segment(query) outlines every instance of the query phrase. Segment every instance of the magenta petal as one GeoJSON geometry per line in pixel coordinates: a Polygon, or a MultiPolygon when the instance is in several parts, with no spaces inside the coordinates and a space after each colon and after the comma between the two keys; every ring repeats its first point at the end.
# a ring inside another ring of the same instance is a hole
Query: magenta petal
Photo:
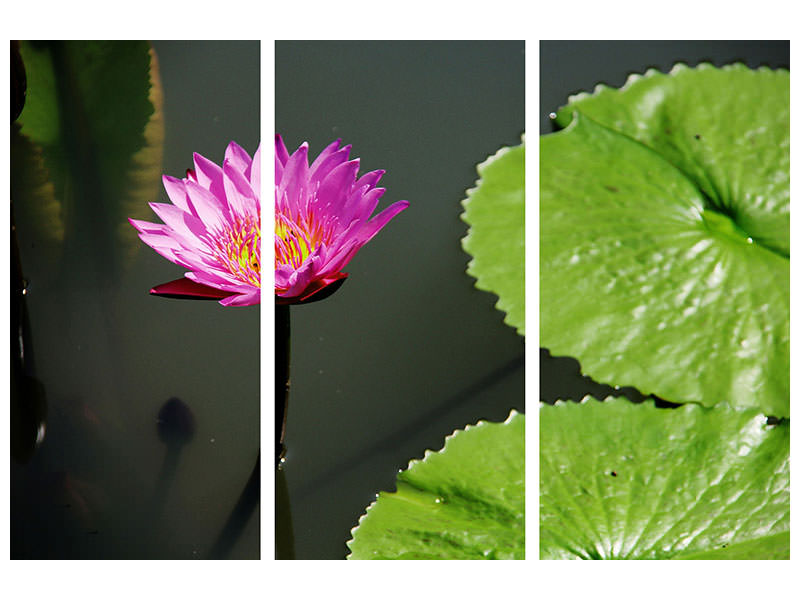
{"type": "Polygon", "coordinates": [[[317,280],[311,285],[306,288],[300,296],[290,297],[276,295],[276,304],[281,305],[304,304],[324,299],[330,296],[342,286],[348,276],[346,273],[338,273],[333,276],[317,280]]]}
{"type": "Polygon", "coordinates": [[[276,159],[283,165],[285,165],[289,158],[289,154],[287,149],[280,135],[276,134],[275,138],[276,142],[276,159]]]}
{"type": "Polygon", "coordinates": [[[204,299],[217,299],[226,298],[230,293],[197,283],[185,278],[181,278],[154,287],[150,290],[150,294],[166,297],[177,298],[204,299]]]}

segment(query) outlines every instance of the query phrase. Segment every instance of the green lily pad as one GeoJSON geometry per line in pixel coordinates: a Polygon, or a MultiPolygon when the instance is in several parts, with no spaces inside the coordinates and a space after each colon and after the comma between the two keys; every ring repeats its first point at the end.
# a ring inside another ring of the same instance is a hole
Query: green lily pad
{"type": "Polygon", "coordinates": [[[546,559],[785,559],[789,558],[789,421],[767,426],[767,418],[754,409],[735,409],[723,404],[711,409],[692,404],[675,409],[657,409],[652,401],[636,405],[623,398],[609,398],[601,403],[588,396],[582,403],[559,402],[554,406],[543,404],[540,409],[540,557],[546,559]]]}
{"type": "Polygon", "coordinates": [[[504,423],[481,422],[457,431],[446,438],[444,448],[437,452],[427,451],[423,460],[411,460],[408,468],[398,474],[396,493],[381,492],[352,531],[353,537],[347,544],[351,552],[347,559],[524,559],[525,529],[525,419],[523,414],[513,411],[504,423]]]}
{"type": "Polygon", "coordinates": [[[558,110],[556,122],[565,127],[577,111],[608,127],[644,143],[680,169],[702,192],[711,208],[730,216],[754,241],[789,257],[789,72],[783,69],[772,70],[765,67],[753,70],[740,63],[719,68],[704,63],[693,69],[679,63],[666,75],[652,68],[643,75],[632,75],[620,90],[599,85],[592,95],[584,93],[570,97],[568,105],[558,110]]]}
{"type": "Polygon", "coordinates": [[[471,226],[462,241],[463,250],[473,257],[468,265],[467,273],[477,279],[476,288],[494,293],[499,297],[495,307],[506,313],[505,323],[517,329],[519,335],[525,335],[524,257],[525,151],[524,140],[522,145],[503,148],[478,166],[479,179],[475,187],[467,191],[467,198],[461,202],[464,209],[461,219],[471,226]]]}
{"type": "Polygon", "coordinates": [[[737,407],[756,407],[770,415],[789,416],[789,278],[788,237],[781,228],[788,222],[788,170],[787,131],[779,106],[786,98],[774,82],[784,79],[774,72],[683,68],[670,75],[649,74],[631,82],[621,91],[602,89],[595,96],[578,98],[558,116],[573,119],[564,131],[540,137],[540,343],[555,355],[576,356],[586,373],[597,381],[635,387],[674,402],[697,402],[710,406],[723,399],[737,407]],[[729,99],[734,96],[748,106],[758,81],[769,112],[749,111],[749,129],[737,110],[728,115],[729,99]],[[733,78],[740,87],[717,87],[718,105],[705,92],[723,76],[733,78]],[[748,171],[752,157],[736,159],[746,146],[765,166],[748,171]],[[616,129],[626,115],[631,122],[623,133],[596,122],[597,116],[616,129]],[[690,143],[703,141],[709,147],[678,155],[690,143]],[[704,109],[706,122],[695,113],[704,109]],[[712,83],[701,86],[706,75],[712,83]]]}

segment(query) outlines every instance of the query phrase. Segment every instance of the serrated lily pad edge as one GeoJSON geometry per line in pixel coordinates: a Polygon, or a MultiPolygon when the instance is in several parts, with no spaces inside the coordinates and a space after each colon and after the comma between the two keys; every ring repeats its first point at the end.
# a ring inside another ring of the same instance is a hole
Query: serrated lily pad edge
{"type": "MultiPolygon", "coordinates": [[[[502,422],[498,422],[485,420],[480,420],[473,424],[468,424],[462,429],[457,429],[445,437],[442,447],[436,451],[429,449],[425,450],[422,458],[409,460],[408,465],[405,469],[399,470],[397,474],[410,469],[417,464],[426,462],[429,457],[433,455],[442,453],[446,448],[449,441],[458,435],[472,429],[484,427],[488,425],[505,425],[509,424],[516,418],[522,416],[523,418],[525,413],[512,409],[506,419],[502,422]]],[[[393,492],[379,492],[376,497],[366,508],[364,512],[359,518],[357,524],[351,528],[350,533],[351,537],[346,543],[347,548],[351,551],[344,558],[349,559],[352,555],[351,545],[355,540],[355,536],[364,519],[366,519],[370,511],[376,504],[379,501],[381,493],[395,493],[393,492]]]]}
{"type": "MultiPolygon", "coordinates": [[[[707,61],[701,61],[694,68],[684,61],[677,61],[667,72],[653,67],[647,69],[643,72],[632,72],[628,74],[624,83],[617,88],[604,82],[598,82],[591,91],[582,90],[568,95],[566,103],[557,107],[553,114],[557,115],[564,109],[576,102],[607,91],[614,91],[621,92],[626,90],[639,80],[659,75],[670,76],[685,70],[719,70],[723,71],[738,70],[765,72],[784,72],[788,74],[789,70],[783,67],[773,68],[766,65],[761,65],[756,68],[752,68],[740,61],[736,61],[719,66],[707,61]]],[[[551,120],[558,124],[558,117],[551,120]]],[[[566,127],[567,123],[558,126],[566,127]]]]}
{"type": "MultiPolygon", "coordinates": [[[[516,331],[520,335],[525,337],[525,317],[521,326],[516,325],[509,322],[509,314],[504,299],[494,290],[485,283],[485,279],[478,276],[474,271],[475,256],[465,247],[468,243],[473,225],[466,221],[467,203],[479,188],[483,180],[482,171],[489,165],[514,149],[525,145],[525,136],[523,132],[520,144],[515,146],[504,146],[498,149],[495,153],[476,165],[476,169],[479,175],[472,187],[466,190],[466,197],[461,200],[462,212],[458,217],[469,226],[467,232],[461,239],[462,250],[471,258],[467,264],[466,273],[475,279],[474,288],[495,295],[498,299],[494,305],[495,309],[503,313],[503,322],[516,331]]],[[[523,221],[523,239],[525,239],[525,221],[523,221]]],[[[525,275],[523,271],[523,283],[525,275]]]]}

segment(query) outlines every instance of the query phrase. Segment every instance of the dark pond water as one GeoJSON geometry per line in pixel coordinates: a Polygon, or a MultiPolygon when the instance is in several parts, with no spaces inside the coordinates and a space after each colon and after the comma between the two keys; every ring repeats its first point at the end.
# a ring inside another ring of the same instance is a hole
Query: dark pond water
{"type": "MultiPolygon", "coordinates": [[[[51,48],[59,88],[59,128],[46,139],[68,166],[55,190],[47,193],[47,179],[30,166],[31,148],[12,130],[12,200],[22,277],[28,282],[24,301],[24,364],[12,363],[14,420],[11,473],[11,557],[20,558],[259,558],[259,516],[257,507],[246,519],[240,514],[238,535],[222,535],[259,455],[259,308],[223,308],[215,302],[170,300],[147,295],[151,286],[181,277],[183,271],[137,240],[126,220],[129,215],[159,221],[145,203],[167,200],[159,179],[162,172],[182,177],[195,151],[219,163],[231,139],[254,153],[260,136],[259,42],[155,42],[164,102],[148,130],[149,147],[136,168],[139,179],[109,180],[114,158],[141,136],[143,122],[131,100],[146,87],[115,97],[116,85],[128,86],[137,74],[120,64],[112,70],[123,77],[91,80],[104,63],[103,52],[82,62],[68,59],[69,50],[58,44],[51,48]],[[92,137],[92,127],[104,118],[112,119],[116,137],[92,137]],[[37,449],[30,444],[40,423],[45,437],[37,449]],[[81,84],[89,79],[91,93],[81,95],[81,84]]],[[[29,103],[40,77],[29,64],[29,103]]],[[[12,311],[12,359],[16,344],[13,325],[19,314],[12,311]]],[[[12,294],[12,307],[20,308],[23,298],[12,294]]]]}
{"type": "MultiPolygon", "coordinates": [[[[581,91],[591,91],[600,81],[611,87],[621,87],[630,73],[642,73],[651,67],[667,72],[677,61],[693,66],[700,62],[708,62],[720,66],[734,62],[742,62],[753,68],[765,65],[774,68],[789,68],[789,42],[774,41],[540,41],[540,134],[544,135],[555,131],[548,115],[566,103],[568,96],[581,91]]],[[[559,399],[579,400],[588,393],[601,398],[613,393],[623,394],[636,402],[644,398],[637,390],[627,387],[615,392],[611,386],[596,382],[582,374],[580,364],[572,357],[552,357],[546,349],[540,349],[540,400],[551,403],[559,399]]]]}
{"type": "Polygon", "coordinates": [[[294,527],[294,556],[299,559],[343,559],[352,527],[379,490],[393,490],[397,471],[429,449],[440,450],[446,434],[482,419],[502,422],[513,408],[524,412],[524,340],[502,322],[503,315],[493,307],[497,297],[473,288],[474,280],[464,273],[469,258],[459,247],[467,226],[459,219],[461,201],[476,179],[475,165],[504,145],[517,145],[524,128],[524,43],[516,42],[280,42],[276,44],[276,128],[292,152],[302,141],[309,141],[313,156],[336,138],[353,145],[353,156],[362,157],[362,170],[387,169],[380,184],[387,189],[380,206],[403,199],[412,203],[358,254],[345,270],[351,275],[340,291],[322,302],[291,308],[291,394],[288,417],[286,473],[294,527]]]}

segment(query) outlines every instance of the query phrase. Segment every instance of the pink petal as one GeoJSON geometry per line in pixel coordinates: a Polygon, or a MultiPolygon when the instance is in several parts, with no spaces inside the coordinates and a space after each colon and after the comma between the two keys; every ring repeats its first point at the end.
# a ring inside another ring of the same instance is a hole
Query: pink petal
{"type": "Polygon", "coordinates": [[[346,197],[352,189],[359,167],[359,158],[355,160],[340,164],[330,172],[320,184],[317,195],[320,200],[321,205],[326,206],[335,205],[336,199],[342,199],[346,197]]]}
{"type": "Polygon", "coordinates": [[[248,306],[255,305],[260,303],[260,289],[257,289],[244,294],[231,295],[219,301],[224,306],[248,306]]]}
{"type": "Polygon", "coordinates": [[[139,233],[163,233],[169,229],[165,224],[157,224],[141,220],[129,218],[128,221],[139,233]]]}
{"type": "Polygon", "coordinates": [[[396,215],[406,209],[409,205],[409,201],[398,201],[388,207],[368,223],[359,234],[359,239],[363,240],[363,245],[369,241],[396,215]]]}
{"type": "Polygon", "coordinates": [[[377,170],[370,172],[366,173],[359,178],[356,182],[354,187],[359,188],[363,186],[368,185],[374,187],[385,173],[385,170],[377,170]]]}
{"type": "Polygon", "coordinates": [[[151,208],[173,232],[179,236],[181,243],[190,245],[205,244],[202,240],[202,236],[209,234],[202,221],[192,215],[173,205],[154,203],[148,203],[151,208]]]}
{"type": "Polygon", "coordinates": [[[224,194],[222,169],[218,165],[197,153],[194,153],[195,177],[195,181],[202,187],[209,190],[214,196],[220,196],[224,194]]]}
{"type": "Polygon", "coordinates": [[[308,165],[308,143],[303,143],[293,154],[289,155],[280,136],[276,136],[276,163],[275,212],[282,229],[275,232],[276,259],[287,263],[275,263],[275,288],[276,302],[280,304],[295,304],[325,297],[337,289],[346,276],[341,270],[367,242],[393,218],[409,205],[406,201],[396,202],[371,219],[372,214],[385,190],[375,187],[385,172],[378,170],[367,173],[358,178],[359,159],[349,160],[351,146],[340,147],[340,139],[330,144],[308,165]],[[299,239],[310,246],[311,254],[299,266],[296,254],[288,248],[299,239]]]}
{"type": "Polygon", "coordinates": [[[251,164],[250,181],[251,187],[255,193],[257,199],[260,198],[261,187],[260,168],[261,164],[260,149],[260,144],[253,157],[252,166],[251,164]]]}
{"type": "Polygon", "coordinates": [[[300,194],[301,190],[305,185],[308,179],[308,166],[307,162],[308,144],[304,142],[295,153],[290,156],[284,167],[283,173],[279,184],[275,183],[278,197],[283,197],[285,193],[290,197],[297,199],[300,194]]]}
{"type": "Polygon", "coordinates": [[[276,135],[275,140],[275,185],[277,186],[281,181],[285,165],[289,158],[289,155],[287,150],[280,135],[276,135]]]}
{"type": "Polygon", "coordinates": [[[309,171],[309,182],[313,185],[325,179],[331,171],[340,165],[348,161],[351,146],[345,146],[345,147],[330,155],[323,161],[316,160],[309,171]]]}
{"type": "Polygon", "coordinates": [[[257,197],[250,185],[249,181],[245,177],[242,172],[236,169],[235,165],[226,159],[223,165],[225,195],[231,210],[231,217],[238,217],[243,218],[249,216],[255,219],[258,219],[258,202],[257,197]]]}
{"type": "Polygon", "coordinates": [[[345,244],[341,246],[324,267],[324,273],[339,271],[345,267],[362,246],[363,244],[359,243],[357,239],[351,239],[345,244]]]}
{"type": "MultiPolygon", "coordinates": [[[[315,173],[324,162],[332,155],[340,151],[339,148],[341,143],[341,139],[337,139],[326,147],[317,157],[310,166],[310,174],[315,173]]],[[[351,146],[347,146],[344,160],[346,160],[351,146]]]]}
{"type": "Polygon", "coordinates": [[[385,192],[385,188],[374,188],[367,193],[363,193],[364,188],[351,193],[341,211],[340,225],[348,225],[355,221],[360,225],[367,222],[378,203],[379,200],[385,192]]]}
{"type": "Polygon", "coordinates": [[[172,203],[183,210],[189,212],[188,196],[186,190],[184,181],[170,176],[164,175],[162,178],[163,185],[172,203]]]}
{"type": "Polygon", "coordinates": [[[250,167],[252,160],[249,154],[240,146],[236,142],[231,141],[226,149],[224,160],[229,162],[234,165],[234,167],[242,173],[245,173],[250,167]]]}
{"type": "Polygon", "coordinates": [[[227,216],[229,212],[228,204],[198,184],[190,181],[185,184],[189,195],[190,206],[193,210],[192,213],[204,223],[208,229],[223,230],[229,221],[227,216]]]}

